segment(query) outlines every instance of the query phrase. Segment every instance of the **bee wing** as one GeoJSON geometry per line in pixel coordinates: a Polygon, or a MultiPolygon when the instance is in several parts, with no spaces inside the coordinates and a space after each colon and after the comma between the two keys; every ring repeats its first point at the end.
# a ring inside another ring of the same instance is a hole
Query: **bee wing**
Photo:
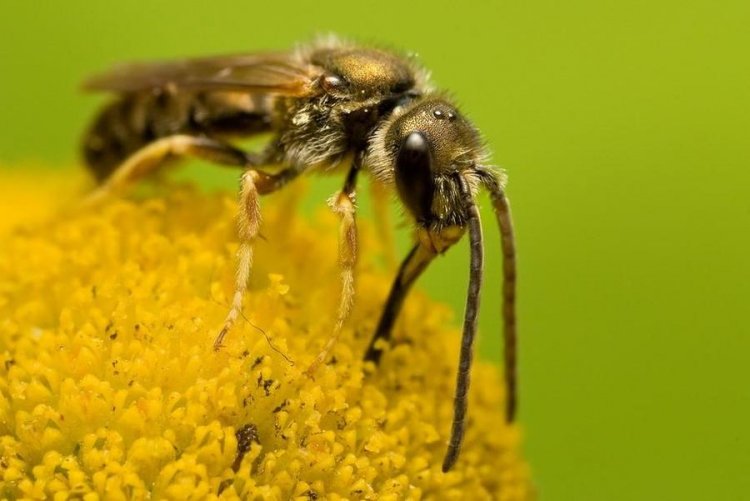
{"type": "Polygon", "coordinates": [[[169,87],[178,89],[228,91],[259,92],[293,96],[305,96],[313,93],[315,80],[322,74],[322,68],[301,61],[299,57],[289,53],[266,53],[212,57],[161,62],[128,64],[116,67],[110,71],[93,77],[84,83],[83,89],[93,91],[108,91],[120,93],[131,93],[169,87]]]}

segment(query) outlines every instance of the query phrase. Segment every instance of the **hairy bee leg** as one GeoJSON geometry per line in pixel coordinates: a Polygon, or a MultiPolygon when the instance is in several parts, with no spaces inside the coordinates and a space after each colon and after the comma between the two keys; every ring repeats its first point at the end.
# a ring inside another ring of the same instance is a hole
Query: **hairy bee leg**
{"type": "Polygon", "coordinates": [[[360,166],[360,160],[355,160],[342,190],[329,201],[332,209],[340,217],[339,240],[339,262],[341,278],[341,290],[336,322],[333,333],[307,370],[306,372],[310,377],[326,359],[337,342],[346,321],[352,310],[354,295],[354,270],[357,259],[357,240],[355,193],[356,179],[360,166]]]}
{"type": "Polygon", "coordinates": [[[243,174],[241,182],[238,219],[239,247],[237,254],[237,262],[235,288],[230,309],[225,319],[222,329],[214,341],[214,350],[220,349],[224,338],[235,323],[242,309],[243,300],[253,261],[253,243],[259,232],[261,218],[258,187],[259,175],[257,171],[249,170],[243,174]]]}
{"type": "Polygon", "coordinates": [[[122,191],[128,186],[158,169],[165,164],[166,160],[173,157],[193,156],[214,162],[218,164],[245,167],[258,165],[261,161],[260,157],[236,148],[217,140],[205,137],[186,135],[174,135],[159,139],[138,150],[127,159],[96,189],[83,201],[84,206],[93,206],[109,197],[122,191]]]}
{"type": "Polygon", "coordinates": [[[459,181],[468,220],[470,247],[470,270],[458,369],[457,374],[454,401],[454,414],[448,448],[445,455],[442,467],[443,472],[449,471],[457,460],[464,437],[466,424],[466,416],[468,405],[468,393],[470,385],[470,371],[473,359],[473,346],[477,331],[484,261],[484,254],[481,221],[478,208],[473,200],[468,184],[463,178],[459,176],[459,181]]]}
{"type": "Polygon", "coordinates": [[[395,252],[394,235],[392,227],[390,223],[389,198],[389,192],[387,186],[383,183],[372,178],[370,188],[377,233],[380,238],[380,242],[384,258],[388,269],[392,269],[396,267],[397,262],[395,252]]]}
{"type": "Polygon", "coordinates": [[[220,332],[214,340],[214,349],[219,350],[225,337],[234,325],[242,309],[244,295],[246,291],[253,261],[253,244],[258,235],[262,219],[259,199],[260,195],[268,194],[278,190],[299,174],[299,170],[294,168],[288,168],[278,173],[271,175],[255,169],[250,169],[243,174],[241,181],[238,220],[239,248],[237,252],[237,261],[235,287],[231,306],[220,332]]]}
{"type": "Polygon", "coordinates": [[[389,340],[391,336],[393,327],[401,309],[404,300],[413,283],[424,271],[436,255],[435,251],[421,243],[417,243],[411,250],[401,264],[384,307],[378,325],[365,354],[365,359],[378,363],[382,355],[382,351],[375,346],[380,339],[389,340]]]}

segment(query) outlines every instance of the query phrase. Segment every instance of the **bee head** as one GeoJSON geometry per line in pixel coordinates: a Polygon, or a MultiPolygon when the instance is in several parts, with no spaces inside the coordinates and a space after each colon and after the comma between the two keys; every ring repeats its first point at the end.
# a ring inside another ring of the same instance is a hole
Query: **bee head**
{"type": "Polygon", "coordinates": [[[451,103],[441,98],[428,98],[408,106],[403,110],[397,109],[385,124],[376,132],[370,145],[367,161],[376,176],[382,181],[395,184],[399,198],[421,227],[434,230],[454,226],[464,227],[466,219],[457,176],[462,175],[468,182],[472,192],[476,191],[477,180],[473,173],[477,166],[483,163],[486,153],[478,132],[473,126],[451,103]]]}

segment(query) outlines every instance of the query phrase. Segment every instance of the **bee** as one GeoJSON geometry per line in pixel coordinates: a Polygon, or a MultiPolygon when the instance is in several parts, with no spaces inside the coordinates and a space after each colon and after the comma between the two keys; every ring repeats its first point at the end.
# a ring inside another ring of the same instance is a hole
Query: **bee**
{"type": "Polygon", "coordinates": [[[456,462],[463,439],[474,340],[477,326],[484,257],[480,215],[475,199],[480,188],[489,192],[501,234],[504,265],[503,309],[507,397],[506,420],[513,422],[516,408],[516,255],[509,201],[505,193],[505,174],[488,165],[488,154],[477,129],[446,96],[433,90],[426,71],[412,57],[330,38],[289,51],[224,56],[122,66],[87,81],[84,88],[116,94],[95,119],[83,142],[83,158],[100,184],[87,200],[91,205],[119,193],[138,180],[156,171],[172,158],[193,157],[240,169],[239,236],[235,290],[229,311],[213,346],[218,350],[240,314],[253,259],[253,246],[261,225],[260,196],[277,191],[301,174],[320,172],[340,165],[348,169],[341,189],[328,202],[340,219],[339,263],[341,271],[341,292],[332,334],[308,370],[310,376],[331,352],[352,309],[357,245],[355,190],[360,171],[365,171],[377,182],[392,188],[415,223],[415,243],[400,266],[365,357],[377,364],[410,288],[435,257],[443,253],[468,233],[470,248],[469,281],[454,402],[454,418],[442,471],[448,471],[456,462]],[[259,152],[247,152],[231,144],[232,137],[249,137],[266,133],[271,137],[259,152]]]}

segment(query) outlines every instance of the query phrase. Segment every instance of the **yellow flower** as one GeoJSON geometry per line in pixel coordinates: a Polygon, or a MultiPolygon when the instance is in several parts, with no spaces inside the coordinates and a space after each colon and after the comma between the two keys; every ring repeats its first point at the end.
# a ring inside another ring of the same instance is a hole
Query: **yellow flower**
{"type": "MultiPolygon", "coordinates": [[[[478,362],[474,366],[467,435],[457,467],[445,475],[440,469],[450,425],[459,334],[449,323],[451,312],[416,291],[410,296],[396,330],[394,343],[378,367],[361,360],[392,278],[374,264],[374,243],[365,224],[354,314],[331,358],[311,380],[302,373],[330,335],[337,297],[335,218],[325,212],[313,220],[294,217],[282,198],[265,200],[263,238],[256,243],[256,259],[243,318],[218,354],[211,347],[230,300],[236,244],[233,198],[181,189],[164,190],[164,196],[139,202],[116,200],[97,211],[64,214],[10,231],[13,220],[5,210],[0,247],[0,497],[11,499],[333,499],[486,499],[519,500],[532,497],[527,466],[519,456],[519,430],[502,422],[502,385],[494,365],[478,362]]],[[[61,194],[16,177],[3,180],[4,191],[14,194],[16,206],[51,207],[61,194]]]]}

